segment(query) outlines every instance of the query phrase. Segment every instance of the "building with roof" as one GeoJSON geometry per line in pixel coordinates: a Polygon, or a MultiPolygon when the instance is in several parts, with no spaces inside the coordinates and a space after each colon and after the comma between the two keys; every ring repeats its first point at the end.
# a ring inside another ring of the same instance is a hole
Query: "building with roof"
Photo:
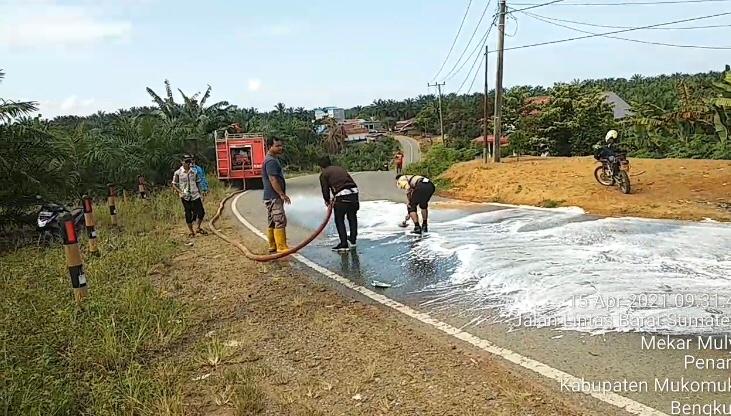
{"type": "Polygon", "coordinates": [[[337,107],[326,107],[315,110],[315,120],[319,120],[323,118],[328,117],[332,118],[339,122],[343,122],[345,119],[345,113],[344,109],[337,107]]]}

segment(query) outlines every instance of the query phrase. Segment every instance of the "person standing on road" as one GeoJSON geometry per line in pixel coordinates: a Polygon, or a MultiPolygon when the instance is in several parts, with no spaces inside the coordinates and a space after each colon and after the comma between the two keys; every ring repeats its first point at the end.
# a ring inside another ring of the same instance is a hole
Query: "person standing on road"
{"type": "Polygon", "coordinates": [[[402,174],[402,170],[403,164],[404,155],[402,151],[399,149],[395,155],[394,158],[395,165],[396,167],[396,171],[397,175],[398,175],[402,174]]]}
{"type": "Polygon", "coordinates": [[[350,249],[356,247],[357,233],[357,212],[359,209],[359,192],[356,184],[349,173],[343,167],[332,165],[330,158],[327,156],[321,157],[318,163],[321,169],[321,173],[319,178],[323,197],[326,205],[329,205],[334,199],[334,220],[340,241],[338,245],[331,249],[335,251],[345,251],[350,249]],[[348,220],[348,225],[350,236],[347,235],[345,225],[345,219],[346,215],[348,220]]]}
{"type": "Polygon", "coordinates": [[[205,213],[200,192],[200,179],[195,171],[192,167],[193,163],[193,158],[189,155],[183,156],[182,166],[173,174],[172,186],[180,196],[184,209],[186,224],[189,230],[189,236],[194,238],[195,234],[193,227],[193,222],[197,220],[197,232],[201,234],[208,234],[201,227],[205,213]]]}
{"type": "Polygon", "coordinates": [[[428,232],[428,203],[435,191],[435,186],[429,178],[417,175],[396,175],[397,187],[407,191],[407,218],[401,224],[402,227],[406,227],[408,217],[414,222],[414,229],[411,233],[418,234],[428,232]],[[419,220],[417,212],[417,206],[421,209],[422,219],[421,226],[419,220]]]}
{"type": "Polygon", "coordinates": [[[286,184],[282,167],[278,157],[283,154],[284,150],[283,140],[271,137],[267,139],[268,152],[262,167],[263,199],[267,209],[268,229],[268,241],[270,253],[279,253],[288,251],[286,232],[287,221],[284,208],[284,204],[290,204],[291,200],[286,194],[286,184]]]}
{"type": "Polygon", "coordinates": [[[207,180],[203,167],[199,165],[195,162],[195,157],[192,160],[192,167],[196,172],[200,181],[200,191],[203,199],[207,195],[209,190],[209,186],[207,180]]]}

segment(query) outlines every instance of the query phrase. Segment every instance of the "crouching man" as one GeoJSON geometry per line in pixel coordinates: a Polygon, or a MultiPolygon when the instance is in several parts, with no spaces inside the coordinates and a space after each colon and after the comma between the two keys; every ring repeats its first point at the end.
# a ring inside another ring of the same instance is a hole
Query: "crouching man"
{"type": "MultiPolygon", "coordinates": [[[[414,229],[411,233],[418,234],[428,232],[428,204],[435,191],[435,186],[429,178],[417,175],[396,175],[397,186],[401,189],[406,190],[407,194],[407,208],[408,216],[412,221],[414,225],[414,229]],[[417,212],[417,207],[421,209],[422,219],[421,226],[419,220],[417,212]]],[[[406,219],[401,226],[406,227],[406,219]]]]}

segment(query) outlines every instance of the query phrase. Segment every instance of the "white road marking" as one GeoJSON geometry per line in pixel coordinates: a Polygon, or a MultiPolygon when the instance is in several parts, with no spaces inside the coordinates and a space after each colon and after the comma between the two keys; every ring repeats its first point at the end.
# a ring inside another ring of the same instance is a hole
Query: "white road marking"
{"type": "MultiPolygon", "coordinates": [[[[560,383],[565,383],[571,386],[581,385],[582,379],[502,347],[497,346],[491,342],[478,337],[432,317],[428,314],[417,310],[357,284],[313,262],[300,254],[293,254],[292,257],[316,271],[350,289],[421,322],[431,326],[453,337],[466,342],[486,352],[497,355],[506,360],[560,383]]],[[[610,392],[582,391],[583,393],[624,410],[632,414],[644,416],[669,416],[666,414],[632,399],[610,392]]],[[[239,221],[252,232],[266,241],[266,236],[241,215],[236,207],[239,200],[246,192],[235,197],[231,206],[232,211],[239,221]]]]}

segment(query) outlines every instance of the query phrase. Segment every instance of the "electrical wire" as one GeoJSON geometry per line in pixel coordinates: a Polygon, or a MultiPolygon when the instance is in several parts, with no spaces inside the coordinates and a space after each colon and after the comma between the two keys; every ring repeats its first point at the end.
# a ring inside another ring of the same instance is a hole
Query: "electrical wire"
{"type": "Polygon", "coordinates": [[[432,81],[436,80],[436,79],[444,68],[452,52],[457,41],[469,12],[471,6],[472,0],[469,0],[466,10],[464,14],[458,30],[450,47],[449,51],[444,60],[441,66],[438,71],[433,78],[432,81]]]}
{"type": "Polygon", "coordinates": [[[541,7],[552,5],[566,0],[554,0],[544,3],[538,3],[540,4],[532,3],[513,3],[511,4],[520,5],[524,5],[529,6],[522,9],[515,10],[515,11],[519,11],[528,10],[541,7]]]}
{"type": "MultiPolygon", "coordinates": [[[[467,80],[470,79],[471,75],[476,63],[478,62],[479,54],[474,61],[467,74],[467,75],[460,85],[456,93],[459,94],[462,90],[463,86],[465,85],[467,80]]],[[[482,59],[479,59],[480,63],[477,67],[475,74],[472,78],[472,83],[470,87],[470,89],[476,78],[477,74],[478,73],[484,59],[484,55],[482,55],[482,59]]]]}
{"type": "MultiPolygon", "coordinates": [[[[659,0],[657,1],[622,2],[588,3],[563,3],[558,6],[622,6],[645,5],[676,4],[702,3],[721,2],[727,2],[731,0],[659,0]]],[[[559,2],[551,2],[542,4],[530,3],[512,3],[512,5],[525,6],[533,6],[522,9],[514,10],[516,11],[527,10],[533,8],[540,7],[559,2]]]]}
{"type": "Polygon", "coordinates": [[[485,44],[489,35],[497,20],[497,15],[495,15],[492,22],[490,26],[486,32],[482,37],[476,46],[464,62],[460,65],[458,69],[444,79],[446,81],[452,78],[459,73],[470,60],[485,44]]]}
{"type": "MultiPolygon", "coordinates": [[[[671,25],[675,24],[688,22],[729,15],[731,15],[731,12],[725,12],[712,15],[709,15],[686,19],[650,25],[640,27],[636,27],[620,30],[602,33],[597,33],[588,35],[556,40],[523,45],[508,48],[504,48],[504,51],[522,49],[534,47],[561,43],[597,37],[604,37],[615,34],[638,30],[642,30],[651,28],[671,25]]],[[[731,49],[726,47],[704,47],[704,49],[731,49]]],[[[497,52],[496,50],[489,53],[497,52]]]]}
{"type": "MultiPolygon", "coordinates": [[[[663,42],[647,41],[629,38],[607,35],[603,37],[639,43],[672,47],[683,48],[706,49],[731,49],[731,47],[718,47],[695,45],[690,45],[672,44],[663,42]]],[[[530,13],[524,12],[523,13],[535,19],[545,23],[569,29],[577,32],[589,34],[597,34],[593,32],[587,31],[551,21],[530,13]]]]}
{"type": "Polygon", "coordinates": [[[464,56],[464,55],[471,45],[474,38],[480,27],[481,22],[483,21],[484,17],[488,10],[492,0],[488,0],[488,1],[481,15],[479,20],[476,25],[474,31],[462,52],[462,53],[451,69],[445,77],[445,79],[451,75],[464,56]]]}
{"type": "Polygon", "coordinates": [[[479,70],[482,68],[482,63],[484,62],[487,66],[486,55],[483,55],[483,57],[480,64],[477,69],[470,85],[466,91],[466,93],[469,93],[471,91],[478,74],[482,71],[479,70]]]}
{"type": "MultiPolygon", "coordinates": [[[[532,13],[525,13],[525,14],[550,20],[559,22],[570,23],[594,27],[616,29],[630,29],[634,27],[628,26],[617,26],[596,24],[565,19],[561,19],[557,18],[540,15],[532,13]]],[[[648,28],[648,30],[684,30],[705,29],[712,28],[731,27],[731,24],[727,24],[723,25],[708,25],[700,26],[678,27],[664,27],[648,28]]]]}

